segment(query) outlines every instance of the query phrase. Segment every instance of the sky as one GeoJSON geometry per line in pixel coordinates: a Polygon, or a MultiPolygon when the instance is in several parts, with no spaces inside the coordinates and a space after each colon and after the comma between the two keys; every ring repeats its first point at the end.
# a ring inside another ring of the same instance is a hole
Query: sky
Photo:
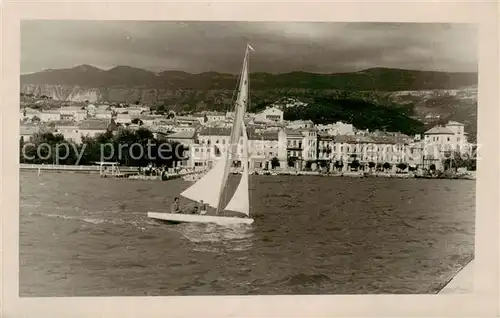
{"type": "Polygon", "coordinates": [[[381,67],[458,72],[477,72],[477,32],[474,25],[461,24],[387,23],[348,23],[330,22],[326,23],[290,22],[198,22],[126,21],[88,21],[33,20],[21,22],[21,74],[50,69],[69,68],[83,64],[87,64],[106,69],[119,65],[138,67],[157,72],[168,70],[178,70],[194,73],[213,71],[231,73],[239,73],[247,42],[255,49],[250,60],[251,72],[285,73],[295,71],[322,73],[351,72],[373,67],[381,67]]]}

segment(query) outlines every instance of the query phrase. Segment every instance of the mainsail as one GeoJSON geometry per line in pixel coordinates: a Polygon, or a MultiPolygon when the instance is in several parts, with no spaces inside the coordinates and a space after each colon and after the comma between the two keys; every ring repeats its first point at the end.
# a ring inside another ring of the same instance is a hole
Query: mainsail
{"type": "Polygon", "coordinates": [[[220,158],[217,161],[213,168],[209,171],[200,179],[194,184],[183,192],[180,195],[184,197],[194,201],[202,201],[212,207],[216,209],[219,205],[219,201],[220,197],[219,192],[220,186],[223,181],[223,175],[225,167],[227,152],[224,152],[220,158]]]}
{"type": "Polygon", "coordinates": [[[249,79],[248,78],[248,61],[249,51],[254,49],[248,45],[246,51],[241,74],[239,81],[238,94],[236,99],[234,116],[231,134],[228,148],[223,154],[214,167],[202,178],[189,188],[184,191],[181,195],[194,201],[203,201],[212,207],[217,209],[217,213],[223,210],[225,204],[223,199],[230,170],[233,160],[237,159],[239,139],[243,134],[243,140],[244,154],[242,162],[244,169],[240,182],[235,193],[225,209],[229,210],[239,212],[249,215],[249,197],[248,156],[246,128],[243,122],[248,100],[249,79]]]}

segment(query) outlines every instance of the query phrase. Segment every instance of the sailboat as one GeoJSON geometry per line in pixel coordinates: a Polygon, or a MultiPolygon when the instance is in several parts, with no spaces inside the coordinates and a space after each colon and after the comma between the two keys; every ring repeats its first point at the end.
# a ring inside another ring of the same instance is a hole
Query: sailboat
{"type": "Polygon", "coordinates": [[[249,45],[247,45],[242,70],[240,76],[231,132],[229,146],[221,155],[217,160],[213,168],[191,186],[180,194],[183,197],[195,202],[201,203],[201,201],[216,210],[215,215],[209,215],[153,212],[149,212],[147,217],[176,223],[192,222],[197,223],[214,223],[220,225],[247,224],[251,224],[255,221],[250,216],[249,187],[249,174],[248,141],[247,130],[244,123],[244,116],[247,108],[249,89],[249,76],[248,72],[249,60],[249,52],[255,50],[249,45]],[[243,169],[239,183],[230,201],[226,205],[224,200],[227,187],[228,179],[233,161],[241,158],[243,169]],[[240,143],[240,137],[242,142],[242,156],[238,157],[238,146],[240,143]],[[226,216],[225,211],[236,212],[237,216],[226,216]]]}

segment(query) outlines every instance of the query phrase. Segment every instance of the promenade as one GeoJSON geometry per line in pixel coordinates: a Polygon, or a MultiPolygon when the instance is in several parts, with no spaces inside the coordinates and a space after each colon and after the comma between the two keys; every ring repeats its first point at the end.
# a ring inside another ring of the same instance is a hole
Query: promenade
{"type": "MultiPolygon", "coordinates": [[[[94,173],[100,173],[100,165],[69,165],[39,164],[20,164],[20,170],[33,170],[37,171],[39,169],[43,171],[50,171],[61,172],[66,171],[71,172],[94,173]]],[[[139,167],[118,166],[121,172],[128,173],[136,173],[138,168],[139,167]]]]}
{"type": "Polygon", "coordinates": [[[474,293],[474,260],[473,260],[465,266],[441,291],[437,294],[465,294],[474,293]]]}

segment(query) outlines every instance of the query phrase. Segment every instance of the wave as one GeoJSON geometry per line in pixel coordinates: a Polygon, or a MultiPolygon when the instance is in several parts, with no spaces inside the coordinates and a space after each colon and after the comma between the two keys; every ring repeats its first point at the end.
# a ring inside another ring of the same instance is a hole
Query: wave
{"type": "Polygon", "coordinates": [[[331,283],[332,279],[328,276],[324,274],[310,274],[301,273],[297,274],[287,275],[286,277],[273,283],[282,286],[302,286],[321,285],[331,283]]]}

